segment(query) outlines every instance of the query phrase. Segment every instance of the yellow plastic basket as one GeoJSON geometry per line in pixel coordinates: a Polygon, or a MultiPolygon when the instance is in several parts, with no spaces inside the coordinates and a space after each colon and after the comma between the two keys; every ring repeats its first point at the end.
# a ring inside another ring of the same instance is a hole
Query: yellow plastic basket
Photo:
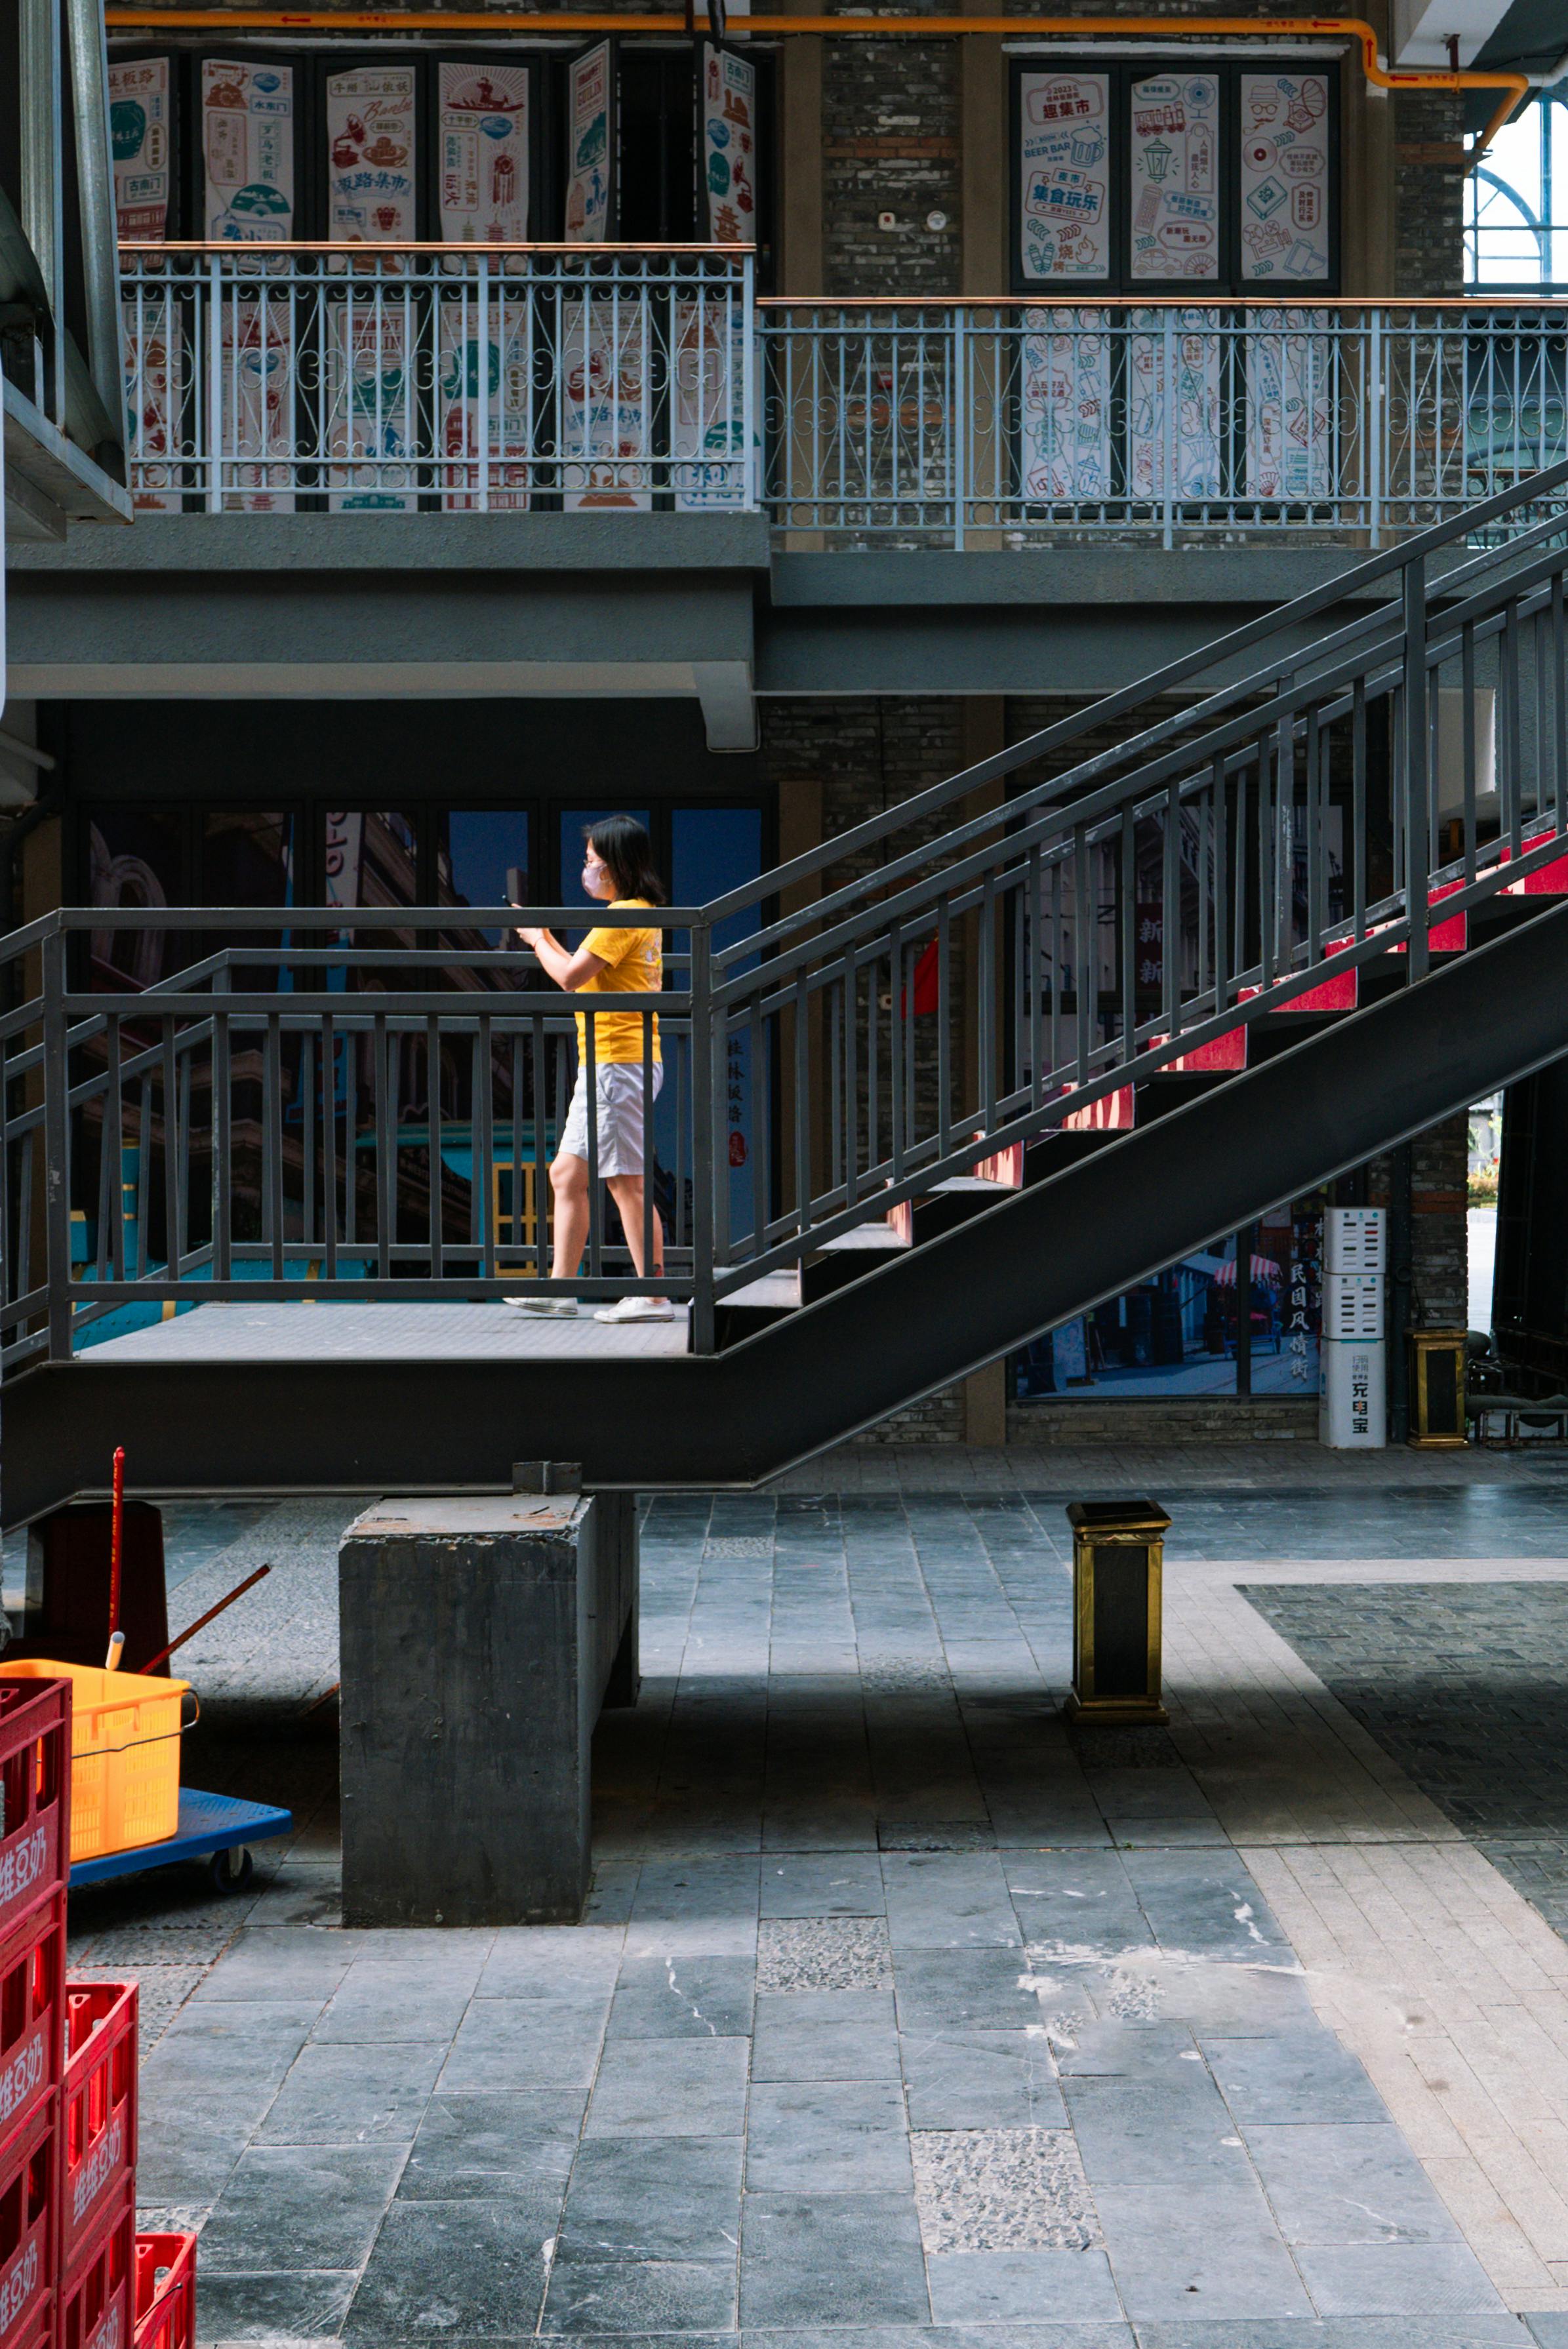
{"type": "Polygon", "coordinates": [[[5,1677],[68,1678],[73,1684],[70,1857],[72,1863],[169,1839],[178,1831],[181,1752],[183,1702],[191,1689],[186,1682],[40,1659],[27,1659],[0,1664],[5,1677]]]}

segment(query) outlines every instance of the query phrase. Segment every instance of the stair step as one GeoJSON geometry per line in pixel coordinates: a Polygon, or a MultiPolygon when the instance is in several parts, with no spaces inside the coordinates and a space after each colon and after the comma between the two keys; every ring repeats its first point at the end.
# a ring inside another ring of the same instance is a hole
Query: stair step
{"type": "Polygon", "coordinates": [[[1123,1135],[1115,1129],[1063,1129],[1047,1134],[1027,1145],[1024,1159],[1024,1182],[1027,1186],[1044,1180],[1117,1143],[1123,1135]]]}
{"type": "Polygon", "coordinates": [[[720,1351],[792,1315],[801,1305],[801,1276],[797,1270],[784,1269],[761,1276],[717,1302],[715,1309],[715,1340],[720,1351]]]}
{"type": "Polygon", "coordinates": [[[808,1304],[836,1291],[907,1252],[909,1243],[886,1222],[879,1221],[854,1229],[823,1244],[820,1249],[809,1257],[800,1271],[801,1302],[808,1304]]]}
{"type": "Polygon", "coordinates": [[[1015,1186],[981,1177],[960,1175],[937,1184],[920,1198],[898,1204],[888,1211],[886,1223],[909,1245],[920,1245],[955,1228],[992,1205],[1016,1195],[1015,1186]]]}

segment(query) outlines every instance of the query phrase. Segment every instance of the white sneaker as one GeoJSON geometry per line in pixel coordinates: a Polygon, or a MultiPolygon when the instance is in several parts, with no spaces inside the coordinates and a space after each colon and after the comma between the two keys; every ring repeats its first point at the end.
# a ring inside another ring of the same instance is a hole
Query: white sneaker
{"type": "Polygon", "coordinates": [[[577,1318],[579,1309],[576,1299],[545,1296],[507,1297],[504,1301],[526,1314],[538,1318],[556,1319],[577,1318]]]}
{"type": "Polygon", "coordinates": [[[663,1322],[673,1319],[673,1309],[667,1299],[628,1295],[612,1306],[598,1310],[595,1317],[598,1321],[607,1323],[663,1322]]]}

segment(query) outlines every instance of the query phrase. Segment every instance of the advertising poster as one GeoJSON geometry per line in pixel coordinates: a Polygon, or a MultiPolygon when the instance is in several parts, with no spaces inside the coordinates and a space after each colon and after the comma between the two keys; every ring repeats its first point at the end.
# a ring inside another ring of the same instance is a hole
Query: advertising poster
{"type": "Polygon", "coordinates": [[[1130,274],[1135,281],[1159,282],[1173,279],[1216,280],[1220,273],[1220,88],[1214,72],[1161,73],[1131,84],[1129,158],[1130,274]]]}
{"type": "Polygon", "coordinates": [[[358,463],[329,465],[327,474],[329,511],[417,511],[418,500],[414,487],[415,399],[410,363],[410,324],[401,300],[379,303],[341,303],[332,306],[327,347],[327,453],[332,460],[361,460],[358,463]]]}
{"type": "Polygon", "coordinates": [[[1105,73],[1074,74],[1027,71],[1020,77],[1021,261],[1023,277],[1035,282],[1106,279],[1111,272],[1108,152],[1109,75],[1105,73]]]}
{"type": "Polygon", "coordinates": [[[415,239],[417,149],[415,68],[410,65],[362,65],[327,76],[324,86],[324,135],[327,150],[327,237],[335,241],[399,243],[415,239]]]}
{"type": "Polygon", "coordinates": [[[611,176],[613,165],[613,46],[606,39],[574,62],[568,70],[567,175],[565,212],[565,237],[567,242],[602,242],[612,237],[611,176]]]}
{"type": "Polygon", "coordinates": [[[1203,311],[1182,309],[1169,314],[1147,309],[1131,314],[1135,330],[1128,340],[1128,493],[1136,499],[1163,499],[1168,494],[1190,501],[1221,494],[1221,342],[1203,311]],[[1167,350],[1175,381],[1167,382],[1167,350]]]}
{"type": "Polygon", "coordinates": [[[293,67],[257,59],[244,62],[203,59],[201,69],[203,211],[202,235],[208,240],[276,243],[291,240],[295,233],[295,76],[293,67]]]}
{"type": "Polygon", "coordinates": [[[518,243],[527,241],[529,197],[529,70],[525,66],[444,64],[438,67],[439,204],[441,239],[453,243],[518,243]]]}
{"type": "Polygon", "coordinates": [[[651,403],[643,311],[639,306],[566,295],[560,303],[562,342],[557,443],[562,458],[563,505],[568,511],[609,508],[649,510],[651,502],[646,462],[651,403]]]}
{"type": "Polygon", "coordinates": [[[1326,282],[1331,274],[1330,205],[1329,86],[1326,75],[1275,71],[1241,75],[1240,212],[1244,281],[1326,282]]]}
{"type": "Polygon", "coordinates": [[[741,462],[744,453],[744,312],[740,300],[716,296],[678,302],[675,307],[676,343],[671,453],[678,461],[671,470],[677,511],[701,511],[741,506],[744,493],[741,462]]]}
{"type": "Polygon", "coordinates": [[[1034,310],[1024,313],[1023,374],[1021,421],[1023,493],[1030,502],[1079,503],[1105,500],[1112,490],[1110,438],[1111,347],[1104,313],[1090,307],[1073,310],[1034,310]]]}
{"type": "Polygon", "coordinates": [[[1265,309],[1251,311],[1246,346],[1246,493],[1264,501],[1296,503],[1331,497],[1334,472],[1333,441],[1334,406],[1333,392],[1334,341],[1327,332],[1328,312],[1310,309],[1265,309]]]}
{"type": "Polygon", "coordinates": [[[503,296],[492,302],[482,322],[479,305],[455,301],[443,304],[441,314],[438,387],[443,511],[467,511],[479,507],[480,452],[485,449],[489,460],[487,508],[493,512],[520,512],[530,506],[528,459],[532,450],[532,307],[525,299],[503,296]]]}
{"type": "Polygon", "coordinates": [[[225,512],[293,512],[295,507],[291,465],[286,461],[294,452],[292,336],[286,305],[246,296],[223,302],[219,353],[223,378],[221,412],[225,421],[223,505],[225,512]]]}
{"type": "Polygon", "coordinates": [[[137,512],[182,512],[177,440],[182,349],[171,302],[164,297],[144,295],[122,301],[122,345],[125,370],[128,470],[133,506],[137,512]]]}
{"type": "Polygon", "coordinates": [[[111,141],[118,235],[122,242],[164,242],[168,236],[173,171],[172,140],[171,60],[167,57],[111,63],[109,67],[111,141]]]}
{"type": "Polygon", "coordinates": [[[756,146],[755,141],[756,72],[753,65],[742,57],[704,43],[701,107],[701,172],[709,242],[723,244],[753,242],[755,234],[756,146]]]}

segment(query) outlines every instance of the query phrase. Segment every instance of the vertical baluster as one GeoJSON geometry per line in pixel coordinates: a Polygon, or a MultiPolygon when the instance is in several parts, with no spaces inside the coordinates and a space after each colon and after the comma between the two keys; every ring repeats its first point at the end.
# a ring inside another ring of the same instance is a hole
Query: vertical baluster
{"type": "Polygon", "coordinates": [[[891,928],[888,957],[889,984],[888,1053],[889,1080],[890,1147],[894,1182],[900,1180],[904,1170],[905,1130],[905,1058],[902,1030],[903,942],[901,926],[895,920],[891,928]]]}
{"type": "Polygon", "coordinates": [[[281,1030],[279,1014],[269,1011],[266,1020],[264,1106],[267,1192],[266,1227],[272,1242],[272,1278],[280,1282],[285,1278],[285,1217],[283,1175],[283,1130],[281,1030]]]}
{"type": "Polygon", "coordinates": [[[1407,979],[1412,984],[1426,977],[1429,963],[1428,832],[1428,697],[1426,591],[1423,562],[1417,556],[1403,565],[1404,643],[1399,747],[1403,761],[1398,825],[1405,839],[1407,905],[1410,926],[1407,979]]]}
{"type": "Polygon", "coordinates": [[[747,1024],[753,1133],[752,1138],[751,1176],[753,1247],[758,1253],[765,1247],[768,1219],[767,1174],[771,1156],[764,1146],[765,1111],[771,1089],[767,1082],[764,1058],[764,1028],[761,1008],[760,991],[753,991],[748,1003],[747,1024]]]}
{"type": "Polygon", "coordinates": [[[1552,808],[1554,833],[1561,834],[1568,823],[1568,626],[1565,622],[1564,578],[1561,566],[1552,576],[1551,596],[1552,666],[1553,680],[1553,741],[1552,808]]]}
{"type": "Polygon", "coordinates": [[[1073,844],[1075,920],[1075,1080],[1080,1085],[1087,1081],[1091,1069],[1092,1037],[1091,1014],[1094,983],[1091,972],[1096,964],[1089,887],[1089,851],[1085,828],[1081,823],[1074,827],[1073,844]]]}
{"type": "Polygon", "coordinates": [[[846,1203],[853,1207],[859,1195],[860,1147],[858,1017],[859,967],[857,950],[852,942],[845,950],[846,973],[844,1004],[845,1040],[845,1084],[846,1131],[846,1203]]]}
{"type": "Polygon", "coordinates": [[[148,1278],[152,1248],[150,1224],[151,1194],[152,1126],[152,1080],[151,1069],[144,1069],[139,1095],[138,1116],[137,1258],[138,1262],[137,1278],[148,1278]]]}
{"type": "Polygon", "coordinates": [[[796,1229],[804,1241],[812,1223],[811,1084],[809,1064],[809,999],[806,970],[804,966],[796,971],[794,987],[794,1112],[795,1153],[796,1229]]]}
{"type": "Polygon", "coordinates": [[[1127,806],[1118,822],[1119,869],[1112,873],[1116,908],[1117,913],[1118,991],[1120,1000],[1121,1061],[1124,1064],[1133,1057],[1137,1048],[1138,954],[1136,843],[1137,818],[1135,807],[1127,806]]]}
{"type": "MultiPolygon", "coordinates": [[[[126,1279],[123,1200],[123,1084],[122,1063],[123,1025],[119,1012],[109,1013],[107,1022],[107,1063],[103,1146],[111,1168],[109,1209],[110,1240],[109,1257],[109,1277],[117,1282],[126,1279]]],[[[4,1195],[5,1153],[0,1146],[0,1257],[4,1257],[10,1223],[4,1195]]],[[[4,1063],[0,1058],[0,1117],[4,1116],[5,1103],[4,1063]]]]}
{"type": "Polygon", "coordinates": [[[1511,602],[1505,607],[1501,647],[1501,699],[1505,719],[1502,733],[1501,813],[1512,860],[1517,860],[1523,851],[1523,815],[1521,665],[1521,639],[1516,602],[1511,602]]]}
{"type": "Polygon", "coordinates": [[[1064,917],[1063,904],[1063,870],[1060,854],[1054,854],[1051,867],[1051,903],[1049,954],[1045,959],[1050,974],[1050,1063],[1052,1081],[1054,1085],[1062,1062],[1063,975],[1064,965],[1064,917]]]}
{"type": "Polygon", "coordinates": [[[478,1016],[475,1077],[474,1133],[481,1278],[492,1282],[496,1277],[494,1195],[495,1177],[493,1135],[493,1066],[491,1014],[482,1011],[478,1016]]]}
{"type": "Polygon", "coordinates": [[[587,1010],[584,1020],[586,1050],[582,1062],[587,1112],[587,1177],[589,1195],[588,1271],[590,1278],[597,1279],[602,1272],[603,1218],[599,1195],[598,1160],[599,1153],[597,1103],[597,1030],[596,1015],[587,1010]]]}
{"type": "Polygon", "coordinates": [[[303,1239],[307,1249],[315,1245],[316,1221],[316,1089],[314,1076],[316,1042],[314,1035],[308,1029],[300,1035],[300,1063],[299,1097],[301,1105],[302,1200],[303,1239]]]}
{"type": "Polygon", "coordinates": [[[542,1281],[548,1277],[550,1213],[552,1199],[548,1173],[549,1059],[544,1016],[535,1012],[530,1021],[533,1081],[533,1144],[531,1160],[535,1219],[535,1277],[542,1281]]]}
{"type": "Polygon", "coordinates": [[[1353,935],[1357,943],[1366,936],[1367,871],[1367,717],[1366,678],[1359,675],[1354,681],[1352,709],[1352,814],[1351,864],[1353,935]]]}
{"type": "Polygon", "coordinates": [[[653,1061],[654,1015],[645,1011],[641,1016],[644,1162],[642,1238],[644,1278],[652,1278],[655,1268],[654,1225],[656,1165],[654,1145],[654,1112],[653,1061]]]}
{"type": "Polygon", "coordinates": [[[1228,833],[1227,830],[1228,793],[1225,754],[1216,752],[1211,770],[1213,823],[1210,866],[1212,892],[1213,976],[1213,999],[1216,1013],[1223,1011],[1228,1002],[1231,965],[1230,958],[1228,833]]]}
{"type": "Polygon", "coordinates": [[[842,976],[824,988],[824,1015],[829,1030],[829,1162],[828,1190],[835,1193],[844,1186],[843,1150],[845,1129],[842,1092],[844,1059],[841,1030],[843,1001],[842,976]]]}
{"type": "MultiPolygon", "coordinates": [[[[510,1034],[511,1128],[510,1147],[512,1219],[511,1250],[520,1259],[524,1242],[524,1207],[523,1118],[524,1075],[524,1042],[522,1030],[514,1023],[510,1034]]],[[[436,1140],[438,1110],[432,1109],[431,1128],[432,1150],[436,1140]]],[[[439,1183],[439,1155],[432,1159],[433,1177],[439,1183]]]]}
{"type": "Polygon", "coordinates": [[[336,1278],[338,1221],[337,1146],[337,1113],[336,1092],[337,1053],[334,1018],[329,1010],[323,1018],[320,1061],[322,1094],[323,1195],[323,1278],[329,1282],[336,1278]]]}
{"type": "MultiPolygon", "coordinates": [[[[709,1355],[715,1350],[714,1243],[715,1056],[712,1033],[711,934],[705,922],[697,922],[691,932],[691,973],[692,1050],[693,1277],[691,1329],[693,1352],[709,1355]]],[[[722,1055],[719,1059],[718,1081],[722,1083],[722,1055]]]]}
{"type": "Polygon", "coordinates": [[[161,1084],[162,1116],[162,1141],[161,1160],[164,1192],[165,1280],[178,1280],[181,1257],[178,1150],[178,1083],[174,1014],[169,1013],[161,1019],[161,1084]]]}
{"type": "MultiPolygon", "coordinates": [[[[439,1014],[428,1013],[424,1020],[427,1081],[428,1184],[427,1217],[427,1245],[431,1277],[439,1281],[444,1277],[442,1163],[441,1153],[441,1071],[439,1014]]],[[[520,1170],[514,1176],[514,1182],[521,1185],[520,1170]]]]}
{"type": "Polygon", "coordinates": [[[989,869],[984,875],[980,923],[978,963],[978,1059],[981,1093],[980,1109],[982,1132],[988,1133],[995,1127],[997,1094],[996,1043],[997,1005],[994,873],[989,869]]]}
{"type": "Polygon", "coordinates": [[[1162,1021],[1166,1034],[1175,1037],[1181,1024],[1180,824],[1179,785],[1173,781],[1167,788],[1161,831],[1162,857],[1161,969],[1162,1021]]]}
{"type": "Polygon", "coordinates": [[[1478,748],[1475,696],[1475,644],[1473,625],[1468,622],[1462,626],[1460,666],[1462,756],[1462,807],[1464,877],[1467,883],[1473,882],[1477,874],[1477,768],[1478,748]]]}
{"type": "Polygon", "coordinates": [[[378,1012],[373,1015],[372,1076],[373,1099],[372,1103],[376,1211],[376,1247],[378,1275],[383,1280],[389,1277],[393,1196],[392,1165],[393,1138],[387,1124],[390,1088],[388,1063],[388,1032],[386,1014],[378,1012]]]}
{"type": "Polygon", "coordinates": [[[1042,1001],[1043,957],[1042,950],[1043,873],[1040,845],[1036,843],[1030,847],[1028,862],[1028,896],[1022,925],[1026,933],[1030,1078],[1030,1106],[1034,1110],[1041,1108],[1044,1091],[1043,1006],[1042,1001]]]}
{"type": "Polygon", "coordinates": [[[1327,892],[1324,864],[1323,812],[1324,736],[1318,708],[1314,704],[1307,717],[1305,779],[1307,840],[1307,959],[1309,966],[1322,959],[1323,936],[1327,921],[1327,892]]]}

